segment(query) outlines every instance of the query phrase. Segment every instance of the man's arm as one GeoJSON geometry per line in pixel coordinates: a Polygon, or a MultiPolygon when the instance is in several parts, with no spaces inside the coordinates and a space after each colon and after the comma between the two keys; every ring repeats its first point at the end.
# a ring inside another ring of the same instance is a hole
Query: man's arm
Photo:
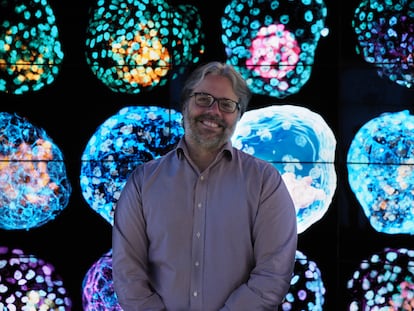
{"type": "Polygon", "coordinates": [[[290,282],[293,275],[297,245],[297,221],[295,207],[287,189],[280,175],[281,174],[270,173],[270,176],[264,177],[263,191],[261,197],[261,201],[253,231],[254,250],[256,266],[252,269],[249,280],[236,289],[229,297],[221,310],[223,311],[236,310],[241,311],[266,310],[270,310],[274,311],[277,306],[281,304],[290,287],[290,282]]]}
{"type": "Polygon", "coordinates": [[[120,305],[124,311],[153,310],[165,311],[165,307],[160,297],[151,287],[148,275],[147,257],[148,241],[145,232],[145,223],[142,212],[139,188],[135,182],[133,173],[125,186],[119,199],[115,210],[113,230],[112,231],[112,251],[113,281],[114,289],[120,305]]]}

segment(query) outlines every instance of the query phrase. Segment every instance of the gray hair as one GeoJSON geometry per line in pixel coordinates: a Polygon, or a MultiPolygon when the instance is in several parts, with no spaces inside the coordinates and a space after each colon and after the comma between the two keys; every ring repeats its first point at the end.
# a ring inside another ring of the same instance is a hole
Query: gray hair
{"type": "Polygon", "coordinates": [[[183,88],[181,92],[181,109],[183,110],[190,96],[193,92],[196,87],[204,80],[206,76],[210,74],[219,75],[228,78],[231,82],[234,92],[238,98],[238,101],[240,105],[240,118],[246,110],[252,95],[250,90],[240,73],[236,71],[234,67],[228,64],[216,61],[214,61],[205,64],[195,69],[189,76],[184,84],[183,88]]]}

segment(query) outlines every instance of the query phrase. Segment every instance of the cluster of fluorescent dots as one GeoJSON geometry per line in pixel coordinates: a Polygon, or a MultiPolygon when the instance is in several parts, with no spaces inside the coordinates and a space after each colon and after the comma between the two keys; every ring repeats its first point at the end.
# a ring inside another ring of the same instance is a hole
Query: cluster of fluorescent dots
{"type": "Polygon", "coordinates": [[[123,108],[119,112],[108,119],[100,126],[89,140],[81,158],[80,184],[83,197],[94,210],[113,226],[114,211],[117,200],[129,174],[136,166],[148,161],[159,157],[171,149],[176,144],[183,133],[181,113],[171,109],[165,109],[153,106],[132,106],[123,108]]]}
{"type": "Polygon", "coordinates": [[[356,48],[356,52],[362,55],[365,61],[376,66],[378,75],[402,86],[409,88],[414,87],[414,29],[413,25],[414,13],[414,4],[412,0],[391,0],[387,1],[369,0],[363,0],[355,10],[352,25],[357,38],[358,44],[356,48]]]}
{"type": "Polygon", "coordinates": [[[13,94],[22,94],[29,91],[36,91],[53,82],[60,71],[61,64],[64,56],[59,38],[59,34],[54,14],[52,9],[46,2],[38,0],[32,1],[17,0],[15,1],[0,1],[0,9],[2,12],[2,17],[8,17],[0,21],[0,91],[13,94]]]}
{"type": "Polygon", "coordinates": [[[266,1],[232,0],[225,8],[221,21],[222,29],[222,39],[227,58],[227,62],[237,67],[254,93],[282,98],[298,93],[310,78],[314,62],[315,53],[320,37],[328,35],[328,30],[325,26],[325,19],[327,15],[327,10],[323,0],[279,1],[266,1]]]}
{"type": "Polygon", "coordinates": [[[66,174],[66,170],[61,151],[43,129],[32,124],[26,119],[18,115],[2,112],[0,116],[0,135],[1,139],[0,150],[0,228],[8,230],[18,230],[23,229],[28,230],[42,225],[54,219],[67,206],[72,189],[70,182],[66,174]]]}
{"type": "Polygon", "coordinates": [[[405,248],[394,249],[390,248],[386,248],[381,252],[373,254],[368,259],[364,260],[360,263],[359,270],[354,271],[352,278],[348,280],[347,288],[352,296],[348,311],[370,310],[387,311],[395,311],[399,310],[410,311],[414,309],[414,250],[405,248]]]}
{"type": "Polygon", "coordinates": [[[245,113],[239,122],[231,141],[235,147],[255,156],[263,159],[273,164],[281,173],[295,204],[298,223],[298,234],[303,232],[322,217],[327,211],[331,203],[336,187],[336,174],[334,165],[336,145],[336,140],[332,131],[321,116],[304,107],[288,105],[276,105],[258,109],[250,110],[245,113]]]}
{"type": "Polygon", "coordinates": [[[350,185],[360,203],[367,218],[374,229],[379,232],[390,234],[414,234],[414,215],[413,210],[414,194],[412,190],[414,183],[414,138],[413,134],[414,124],[414,116],[409,114],[408,110],[391,113],[384,113],[363,125],[356,134],[349,148],[347,158],[348,177],[350,185]]]}
{"type": "Polygon", "coordinates": [[[15,311],[46,311],[50,310],[61,311],[66,311],[71,310],[72,302],[65,287],[61,276],[55,271],[55,267],[51,264],[42,259],[38,258],[32,255],[26,254],[20,249],[11,249],[0,245],[0,310],[15,311]]]}
{"type": "Polygon", "coordinates": [[[315,262],[309,259],[301,252],[296,250],[295,261],[294,274],[292,277],[288,294],[286,295],[283,303],[279,307],[278,311],[295,311],[299,310],[322,311],[324,306],[326,289],[323,281],[321,272],[315,262]]]}
{"type": "MultiPolygon", "coordinates": [[[[114,92],[134,94],[160,87],[184,74],[187,66],[200,62],[205,50],[201,18],[195,5],[171,5],[162,0],[126,1],[113,0],[107,3],[98,0],[91,12],[86,30],[85,59],[95,76],[114,92]]],[[[262,1],[233,0],[226,5],[221,20],[221,37],[228,63],[237,67],[247,82],[253,93],[281,98],[297,93],[309,80],[319,39],[329,33],[325,23],[327,10],[322,0],[262,1]]],[[[232,141],[236,147],[272,163],[280,170],[295,203],[300,234],[323,217],[330,205],[336,188],[335,157],[336,140],[330,128],[318,114],[299,106],[277,105],[246,112],[239,123],[232,141]]],[[[407,110],[399,113],[383,115],[369,122],[356,134],[348,153],[349,183],[371,224],[378,232],[414,234],[413,214],[409,211],[414,198],[410,190],[413,186],[412,131],[414,123],[407,110]]],[[[61,152],[44,130],[33,125],[25,118],[5,113],[0,115],[2,143],[0,147],[0,224],[4,230],[27,230],[41,226],[55,218],[68,205],[71,189],[61,152]]],[[[87,143],[81,158],[80,183],[84,199],[96,213],[112,225],[115,204],[128,175],[135,166],[159,157],[172,149],[183,133],[181,114],[172,109],[147,106],[143,107],[125,107],[101,125],[87,143]]],[[[64,57],[54,14],[46,0],[16,1],[0,1],[0,8],[5,18],[0,25],[0,91],[16,95],[37,91],[54,81],[60,70],[64,57]]],[[[352,23],[358,38],[357,53],[362,54],[367,62],[377,65],[379,74],[400,85],[411,87],[413,64],[413,32],[412,27],[413,5],[410,1],[389,1],[386,6],[374,1],[363,1],[356,9],[352,23]]],[[[60,279],[55,273],[53,266],[21,251],[0,247],[0,306],[9,310],[70,310],[71,303],[60,279]]],[[[412,251],[403,249],[386,254],[386,260],[396,262],[396,258],[411,258],[398,261],[392,276],[386,270],[387,286],[375,294],[367,284],[367,276],[378,274],[375,265],[360,264],[364,273],[356,272],[348,286],[355,298],[349,310],[360,310],[362,303],[376,311],[386,305],[396,308],[407,306],[413,307],[412,251]]],[[[290,290],[280,310],[322,310],[326,291],[317,265],[298,250],[290,290]]],[[[82,282],[84,310],[120,310],[112,287],[110,250],[91,267],[82,282]]]]}
{"type": "Polygon", "coordinates": [[[189,5],[170,6],[166,1],[157,0],[129,1],[112,0],[107,3],[101,0],[97,2],[88,24],[86,44],[86,60],[95,75],[114,92],[119,92],[136,94],[142,91],[165,85],[168,80],[176,78],[189,64],[197,63],[204,52],[204,34],[201,30],[202,23],[196,7],[189,5]]]}

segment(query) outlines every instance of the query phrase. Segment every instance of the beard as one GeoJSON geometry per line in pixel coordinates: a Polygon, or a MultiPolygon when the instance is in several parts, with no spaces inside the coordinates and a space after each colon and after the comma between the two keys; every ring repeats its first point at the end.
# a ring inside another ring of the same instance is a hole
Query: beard
{"type": "Polygon", "coordinates": [[[229,141],[235,130],[236,124],[231,125],[227,124],[224,120],[217,117],[209,114],[205,114],[190,118],[186,112],[183,120],[186,136],[192,141],[201,147],[201,148],[214,151],[220,148],[229,141]],[[208,128],[204,128],[202,124],[203,119],[217,123],[220,126],[217,128],[212,128],[210,131],[208,128]]]}

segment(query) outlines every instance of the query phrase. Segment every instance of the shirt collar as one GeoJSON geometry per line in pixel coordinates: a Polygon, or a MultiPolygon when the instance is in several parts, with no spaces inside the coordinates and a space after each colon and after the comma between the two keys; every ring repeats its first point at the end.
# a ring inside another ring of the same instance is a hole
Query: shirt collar
{"type": "MultiPolygon", "coordinates": [[[[178,158],[182,158],[183,155],[189,156],[187,145],[183,136],[179,141],[176,148],[176,153],[178,158]]],[[[233,156],[233,152],[234,152],[231,141],[227,141],[223,146],[220,151],[228,160],[232,160],[233,156]]]]}

